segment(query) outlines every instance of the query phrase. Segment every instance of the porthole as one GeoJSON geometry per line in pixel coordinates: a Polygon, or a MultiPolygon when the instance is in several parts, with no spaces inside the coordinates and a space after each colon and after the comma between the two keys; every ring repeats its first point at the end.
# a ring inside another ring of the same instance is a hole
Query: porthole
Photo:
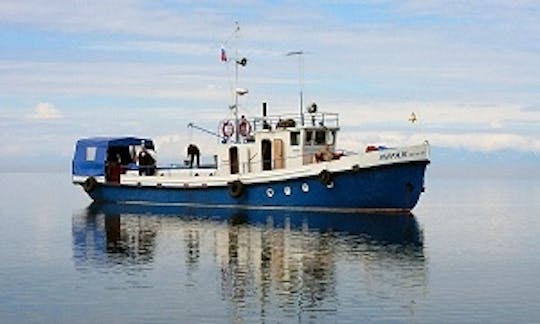
{"type": "Polygon", "coordinates": [[[302,186],[302,191],[306,193],[309,192],[309,185],[307,183],[303,183],[302,186]]]}
{"type": "Polygon", "coordinates": [[[274,190],[272,188],[268,188],[266,191],[266,195],[270,198],[272,198],[274,195],[274,190]]]}
{"type": "Polygon", "coordinates": [[[285,186],[283,190],[285,195],[287,196],[291,195],[291,187],[287,186],[285,186]]]}

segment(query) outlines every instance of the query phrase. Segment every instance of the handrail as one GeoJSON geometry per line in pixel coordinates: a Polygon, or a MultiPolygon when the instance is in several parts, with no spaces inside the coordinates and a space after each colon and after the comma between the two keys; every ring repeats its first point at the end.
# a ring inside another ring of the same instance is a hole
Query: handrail
{"type": "Polygon", "coordinates": [[[300,114],[289,114],[273,115],[253,118],[253,130],[273,128],[271,129],[293,127],[299,128],[322,127],[339,127],[339,115],[336,113],[329,113],[319,112],[315,113],[303,113],[305,124],[301,124],[302,119],[300,114]]]}
{"type": "MultiPolygon", "coordinates": [[[[300,114],[285,114],[256,117],[249,119],[254,131],[265,129],[290,128],[318,128],[322,127],[339,128],[339,115],[336,113],[330,113],[319,112],[315,113],[304,113],[304,125],[301,124],[302,119],[300,114]]],[[[189,126],[222,138],[223,136],[199,127],[190,123],[189,126]]],[[[228,121],[229,120],[223,120],[221,124],[228,121]]]]}

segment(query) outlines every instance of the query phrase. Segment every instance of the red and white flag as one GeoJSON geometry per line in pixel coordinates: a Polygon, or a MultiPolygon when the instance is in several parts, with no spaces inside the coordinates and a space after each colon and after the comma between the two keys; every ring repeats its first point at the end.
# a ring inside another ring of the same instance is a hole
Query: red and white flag
{"type": "Polygon", "coordinates": [[[221,48],[220,59],[222,62],[226,62],[228,61],[225,49],[223,46],[221,48]]]}

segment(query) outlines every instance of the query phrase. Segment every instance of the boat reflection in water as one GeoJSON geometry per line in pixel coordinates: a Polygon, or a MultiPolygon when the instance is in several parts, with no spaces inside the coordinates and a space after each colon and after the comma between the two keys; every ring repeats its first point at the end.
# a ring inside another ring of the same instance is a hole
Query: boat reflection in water
{"type": "MultiPolygon", "coordinates": [[[[297,212],[165,207],[110,204],[92,204],[83,212],[73,217],[73,243],[75,266],[79,269],[116,267],[120,265],[142,265],[141,271],[151,272],[154,263],[179,263],[170,273],[171,277],[178,276],[178,268],[183,268],[188,279],[200,276],[205,285],[214,278],[213,288],[205,294],[220,293],[219,300],[225,300],[234,320],[259,320],[267,316],[276,319],[276,312],[285,314],[283,319],[311,310],[318,312],[317,319],[323,319],[325,314],[339,313],[341,308],[351,310],[357,307],[366,307],[369,300],[380,298],[392,306],[408,309],[411,302],[425,294],[427,275],[422,233],[413,214],[391,214],[379,215],[344,213],[297,212]],[[252,318],[254,310],[258,315],[252,318]]],[[[197,280],[193,278],[193,285],[198,285],[197,280]]]]}

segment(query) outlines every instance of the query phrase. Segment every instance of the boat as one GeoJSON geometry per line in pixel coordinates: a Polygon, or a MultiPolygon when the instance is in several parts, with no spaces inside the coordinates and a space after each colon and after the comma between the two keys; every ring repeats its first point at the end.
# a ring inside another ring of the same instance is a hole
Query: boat
{"type": "MultiPolygon", "coordinates": [[[[234,110],[234,118],[218,121],[218,132],[212,132],[189,123],[190,126],[217,136],[214,163],[204,166],[185,165],[181,163],[175,165],[161,166],[157,163],[142,163],[136,159],[142,153],[148,153],[152,162],[156,160],[154,143],[151,138],[129,136],[84,138],[77,141],[72,162],[72,180],[74,184],[81,185],[89,196],[96,202],[169,206],[258,209],[273,210],[352,211],[373,213],[408,212],[415,207],[424,188],[425,169],[428,164],[430,147],[427,141],[416,145],[399,147],[369,146],[354,152],[337,149],[337,139],[340,131],[339,114],[332,112],[321,112],[315,103],[303,108],[301,91],[300,113],[269,115],[267,103],[262,103],[262,115],[253,117],[240,116],[238,109],[238,98],[247,93],[246,89],[236,87],[234,104],[228,107],[234,110]]],[[[235,60],[235,67],[246,65],[246,59],[235,60]]]]}

